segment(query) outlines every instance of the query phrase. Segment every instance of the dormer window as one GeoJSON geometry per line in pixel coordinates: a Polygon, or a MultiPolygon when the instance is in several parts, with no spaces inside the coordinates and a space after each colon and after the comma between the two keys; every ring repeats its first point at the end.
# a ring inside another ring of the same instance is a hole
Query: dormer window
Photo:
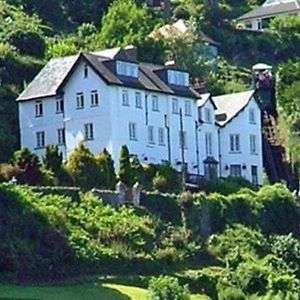
{"type": "Polygon", "coordinates": [[[138,65],[134,63],[127,62],[121,61],[117,61],[117,65],[116,70],[118,75],[131,77],[136,78],[138,78],[138,65]]]}
{"type": "Polygon", "coordinates": [[[179,71],[173,70],[168,70],[168,83],[171,84],[181,86],[188,86],[189,84],[189,74],[186,72],[179,71]]]}

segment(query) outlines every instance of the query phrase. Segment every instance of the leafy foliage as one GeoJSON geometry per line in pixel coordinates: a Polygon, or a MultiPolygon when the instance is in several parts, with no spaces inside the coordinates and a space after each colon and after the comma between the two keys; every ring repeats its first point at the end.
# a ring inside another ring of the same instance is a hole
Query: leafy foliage
{"type": "Polygon", "coordinates": [[[160,300],[169,299],[186,300],[190,299],[190,294],[187,286],[180,286],[180,285],[177,278],[166,276],[161,276],[157,278],[152,278],[149,283],[149,300],[160,300]]]}

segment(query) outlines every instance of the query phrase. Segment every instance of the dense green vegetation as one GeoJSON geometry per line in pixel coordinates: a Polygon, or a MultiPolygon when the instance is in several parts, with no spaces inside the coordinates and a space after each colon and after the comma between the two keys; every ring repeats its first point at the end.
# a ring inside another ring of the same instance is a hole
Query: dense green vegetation
{"type": "MultiPolygon", "coordinates": [[[[123,147],[120,158],[120,169],[116,175],[110,154],[105,150],[95,156],[81,143],[65,164],[56,146],[49,146],[42,161],[27,149],[19,150],[19,132],[16,99],[18,95],[50,58],[133,43],[139,47],[138,56],[143,61],[162,63],[169,59],[175,59],[178,65],[189,70],[193,80],[206,80],[213,95],[245,90],[251,86],[251,66],[259,61],[273,64],[276,75],[278,103],[287,145],[294,161],[300,161],[299,133],[300,129],[300,63],[299,17],[276,18],[270,23],[271,31],[260,34],[240,31],[234,19],[264,0],[171,0],[171,20],[163,20],[161,8],[147,8],[142,1],[126,0],[85,1],[63,0],[0,0],[0,163],[0,182],[8,181],[14,176],[19,183],[34,185],[78,185],[83,192],[93,187],[113,189],[119,178],[131,186],[138,181],[150,192],[143,193],[140,207],[125,206],[114,208],[106,205],[89,193],[59,191],[55,190],[40,191],[4,183],[0,184],[0,280],[12,282],[56,282],[71,276],[89,275],[142,274],[146,277],[141,285],[146,290],[150,279],[149,291],[167,293],[171,291],[188,297],[188,290],[181,287],[186,284],[192,293],[202,294],[214,299],[299,299],[300,269],[299,214],[296,201],[283,185],[267,186],[257,191],[247,182],[231,179],[204,183],[203,189],[211,194],[181,194],[176,172],[169,166],[143,165],[123,147]],[[179,18],[188,20],[187,36],[153,41],[147,36],[153,29],[179,18]],[[198,55],[205,47],[199,36],[203,31],[219,43],[219,58],[212,62],[198,55]],[[173,275],[150,280],[151,276],[161,274],[173,275]],[[240,189],[245,185],[250,189],[240,189]],[[178,194],[160,194],[166,192],[178,194]]],[[[97,287],[93,284],[86,287],[89,293],[124,300],[124,294],[142,299],[147,291],[138,291],[138,296],[117,286],[118,292],[114,293],[108,285],[97,287]]],[[[76,289],[62,291],[47,289],[48,296],[54,292],[55,299],[75,298],[76,289]]],[[[5,291],[4,297],[19,297],[20,291],[0,285],[0,292],[5,291]]],[[[24,293],[26,297],[45,297],[35,288],[24,293]]]]}
{"type": "MultiPolygon", "coordinates": [[[[300,254],[300,244],[297,239],[299,219],[296,201],[283,185],[266,186],[257,192],[245,189],[225,197],[219,194],[206,195],[185,193],[179,196],[169,195],[168,205],[164,203],[166,195],[145,194],[141,207],[125,207],[113,208],[104,204],[89,193],[74,198],[52,194],[37,193],[28,188],[14,185],[2,184],[0,188],[0,234],[1,238],[0,251],[0,279],[20,282],[33,281],[55,281],[77,275],[99,274],[142,274],[146,275],[177,272],[178,280],[183,284],[188,283],[192,293],[203,293],[214,299],[226,299],[228,292],[248,296],[257,294],[264,299],[279,297],[294,299],[298,297],[300,254]],[[198,270],[191,273],[182,272],[190,266],[198,270]]],[[[160,285],[176,284],[172,281],[156,282],[160,285]]]]}
{"type": "MultiPolygon", "coordinates": [[[[113,1],[109,0],[102,1],[88,0],[84,1],[64,0],[38,1],[0,0],[0,76],[1,82],[0,93],[1,97],[0,110],[0,162],[7,162],[13,151],[19,148],[19,135],[16,98],[26,83],[30,82],[50,57],[67,55],[83,51],[89,51],[124,45],[132,43],[139,47],[138,56],[143,61],[162,63],[169,59],[176,59],[178,66],[188,68],[194,78],[208,81],[212,94],[218,94],[244,90],[251,86],[251,74],[250,67],[255,63],[261,61],[274,65],[275,69],[280,65],[280,77],[285,76],[282,72],[289,68],[286,62],[290,59],[298,59],[300,52],[298,32],[300,22],[299,18],[293,17],[274,19],[271,23],[271,32],[258,34],[238,30],[235,19],[264,0],[221,0],[217,1],[201,0],[171,0],[171,20],[163,20],[162,8],[147,8],[142,0],[113,1]],[[167,39],[152,40],[147,36],[151,31],[167,22],[173,22],[179,18],[187,19],[189,29],[186,36],[167,39]],[[199,37],[199,32],[204,32],[220,44],[218,60],[212,64],[199,54],[205,46],[199,37]]],[[[295,109],[291,115],[283,104],[283,114],[290,116],[285,128],[292,128],[288,141],[292,152],[298,157],[298,149],[294,145],[298,134],[293,129],[298,113],[295,109]]],[[[280,98],[296,99],[298,69],[293,76],[289,77],[288,84],[293,86],[288,90],[286,80],[279,81],[284,83],[278,98],[283,103],[280,98]]]]}

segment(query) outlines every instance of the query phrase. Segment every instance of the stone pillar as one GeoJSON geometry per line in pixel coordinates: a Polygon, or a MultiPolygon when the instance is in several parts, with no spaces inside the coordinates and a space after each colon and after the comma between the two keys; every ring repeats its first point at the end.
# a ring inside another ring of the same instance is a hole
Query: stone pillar
{"type": "Polygon", "coordinates": [[[141,192],[143,188],[142,184],[141,184],[138,182],[136,182],[133,187],[132,190],[132,194],[133,204],[136,205],[140,205],[140,198],[141,192]]]}
{"type": "Polygon", "coordinates": [[[119,195],[118,199],[118,203],[117,204],[119,205],[124,203],[126,199],[126,193],[128,189],[128,188],[123,182],[119,181],[116,185],[116,193],[117,191],[119,195]]]}

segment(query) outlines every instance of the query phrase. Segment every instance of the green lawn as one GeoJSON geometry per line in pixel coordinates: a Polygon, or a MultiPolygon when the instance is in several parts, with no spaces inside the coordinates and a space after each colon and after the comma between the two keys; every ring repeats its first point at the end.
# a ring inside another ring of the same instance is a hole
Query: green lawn
{"type": "MultiPolygon", "coordinates": [[[[33,300],[98,300],[96,299],[113,300],[147,300],[147,291],[144,289],[136,287],[124,285],[108,283],[94,282],[95,283],[90,283],[74,285],[54,287],[32,287],[26,286],[0,285],[0,300],[5,300],[20,299],[33,300]]],[[[205,300],[208,298],[198,295],[193,295],[191,300],[205,300]]]]}

